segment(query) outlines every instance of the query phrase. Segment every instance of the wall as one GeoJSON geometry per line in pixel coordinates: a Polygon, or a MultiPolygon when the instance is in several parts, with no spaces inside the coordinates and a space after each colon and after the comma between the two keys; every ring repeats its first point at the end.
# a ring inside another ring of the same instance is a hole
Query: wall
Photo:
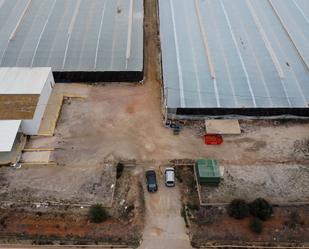
{"type": "Polygon", "coordinates": [[[32,119],[34,115],[35,111],[35,108],[37,104],[39,99],[39,95],[35,94],[0,94],[0,120],[13,120],[32,119]]]}
{"type": "Polygon", "coordinates": [[[23,120],[21,125],[21,129],[24,134],[29,135],[38,135],[38,133],[40,126],[46,107],[47,104],[53,88],[55,84],[53,76],[51,72],[50,72],[40,96],[39,99],[34,115],[34,118],[31,120],[23,120]]]}

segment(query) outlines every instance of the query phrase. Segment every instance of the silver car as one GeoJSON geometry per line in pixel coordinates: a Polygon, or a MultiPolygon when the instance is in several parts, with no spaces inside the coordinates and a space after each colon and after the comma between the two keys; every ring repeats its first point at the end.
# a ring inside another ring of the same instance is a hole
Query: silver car
{"type": "Polygon", "coordinates": [[[174,168],[170,167],[169,167],[165,169],[165,185],[168,187],[174,187],[175,185],[175,172],[174,168]]]}

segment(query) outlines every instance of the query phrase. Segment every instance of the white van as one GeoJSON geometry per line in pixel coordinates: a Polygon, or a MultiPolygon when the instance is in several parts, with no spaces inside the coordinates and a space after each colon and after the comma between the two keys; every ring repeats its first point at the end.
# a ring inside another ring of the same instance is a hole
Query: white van
{"type": "Polygon", "coordinates": [[[174,187],[175,185],[175,172],[174,168],[170,167],[169,167],[165,169],[165,185],[168,187],[174,187]]]}

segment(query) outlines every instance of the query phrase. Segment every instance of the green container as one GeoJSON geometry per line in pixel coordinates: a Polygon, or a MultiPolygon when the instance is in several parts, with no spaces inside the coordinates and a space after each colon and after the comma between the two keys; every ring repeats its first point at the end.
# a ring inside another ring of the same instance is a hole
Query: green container
{"type": "Polygon", "coordinates": [[[219,184],[221,179],[220,174],[219,168],[218,164],[216,160],[198,159],[195,166],[196,167],[197,177],[200,184],[216,186],[220,185],[219,184]]]}

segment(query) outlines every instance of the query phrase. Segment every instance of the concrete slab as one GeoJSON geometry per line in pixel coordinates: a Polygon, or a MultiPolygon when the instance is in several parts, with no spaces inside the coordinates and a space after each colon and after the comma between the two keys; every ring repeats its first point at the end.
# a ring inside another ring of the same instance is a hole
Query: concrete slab
{"type": "Polygon", "coordinates": [[[50,159],[51,151],[33,151],[31,152],[24,152],[22,155],[21,159],[21,163],[49,163],[50,161],[50,159]]]}
{"type": "Polygon", "coordinates": [[[240,126],[238,120],[206,120],[205,123],[206,129],[206,133],[209,134],[225,134],[232,135],[241,134],[241,131],[240,126]]]}
{"type": "Polygon", "coordinates": [[[53,91],[51,95],[47,106],[42,120],[41,123],[38,135],[43,136],[53,136],[61,110],[63,102],[64,97],[73,98],[86,98],[87,94],[84,92],[80,92],[78,87],[73,87],[77,84],[67,85],[69,84],[56,84],[53,91]]]}
{"type": "Polygon", "coordinates": [[[18,133],[16,137],[15,142],[11,151],[9,152],[0,152],[0,165],[7,165],[14,164],[18,159],[21,154],[23,149],[25,146],[27,138],[20,133],[18,133]]]}
{"type": "Polygon", "coordinates": [[[25,147],[25,150],[42,149],[49,148],[53,148],[55,149],[57,145],[56,137],[35,136],[34,136],[33,136],[29,138],[25,147]]]}
{"type": "Polygon", "coordinates": [[[61,109],[63,101],[63,97],[62,93],[58,93],[54,91],[51,96],[50,98],[43,117],[41,123],[38,134],[42,136],[53,136],[54,132],[61,109]]]}

